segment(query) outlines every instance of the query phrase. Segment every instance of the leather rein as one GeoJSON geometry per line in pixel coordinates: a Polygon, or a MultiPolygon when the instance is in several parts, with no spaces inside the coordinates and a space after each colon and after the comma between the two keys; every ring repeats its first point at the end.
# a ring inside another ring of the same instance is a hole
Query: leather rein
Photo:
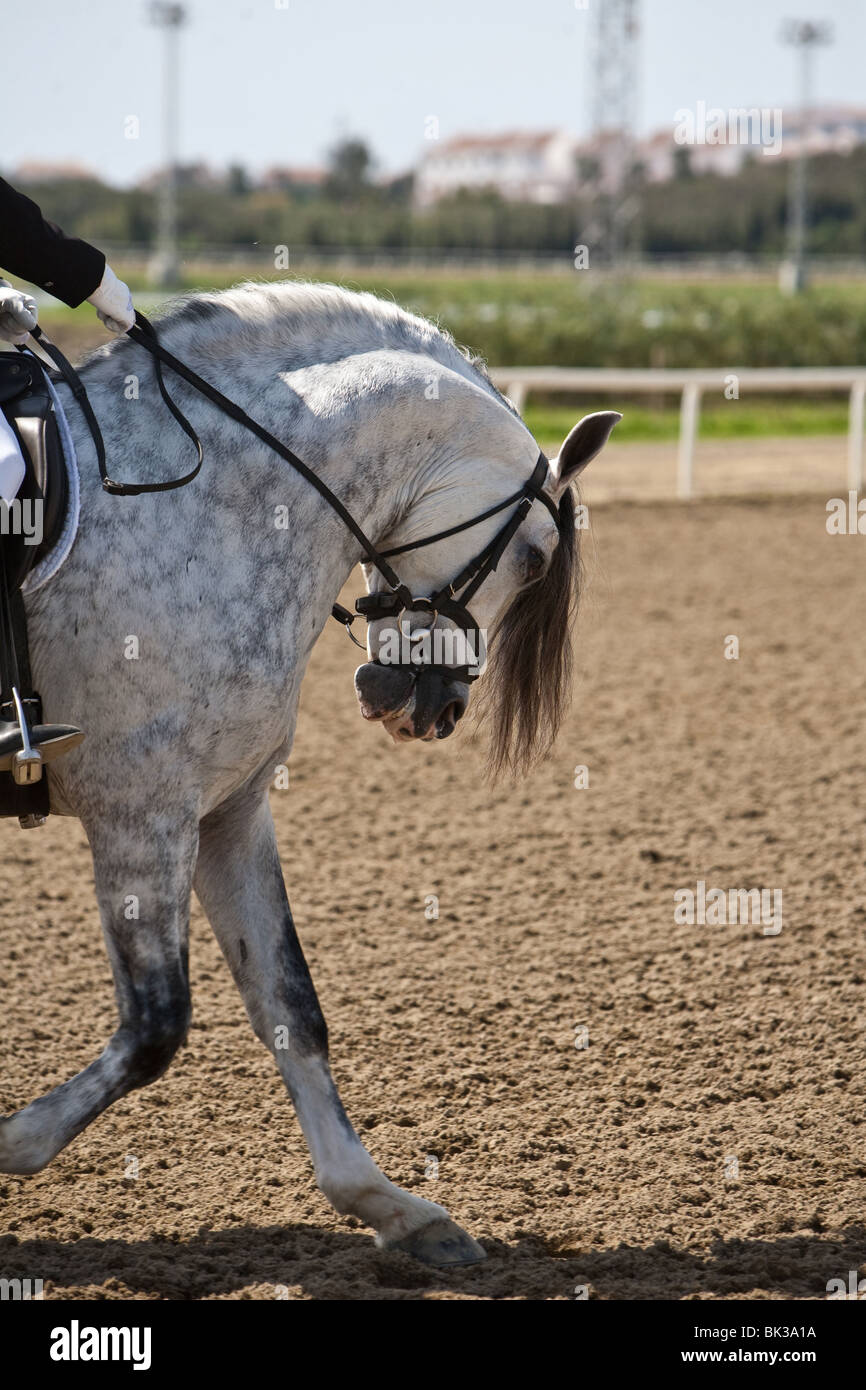
{"type": "MultiPolygon", "coordinates": [[[[427,611],[450,619],[467,635],[481,633],[467,606],[487,577],[495,570],[504,552],[535,501],[542,502],[560,528],[562,518],[555,502],[543,489],[548,471],[548,460],[541,451],[532,473],[520,489],[498,504],[464,522],[414,542],[379,552],[335,493],[298,456],[235,403],[168,351],[159,341],[155,329],[145,316],[136,310],[136,322],[126,333],[153,357],[158,388],[167,407],[191,441],[198,455],[195,467],[180,478],[151,483],[130,483],[114,480],[108,473],[103,436],[81,379],[60,350],[35,327],[31,332],[72,391],[93,438],[103,490],[115,496],[131,496],[175,490],[193,481],[203,465],[203,449],[196,430],[167,392],[161,366],[166,365],[231,418],[258,437],[316,489],[360,544],[367,561],[377,569],[391,589],[370,593],[356,600],[355,609],[368,623],[387,617],[397,618],[402,611],[427,611]],[[454,579],[429,596],[414,596],[392,568],[388,560],[458,534],[515,505],[515,511],[488,545],[466,565],[454,579]]],[[[366,650],[350,631],[356,615],[335,603],[331,616],[345,626],[355,644],[366,650]]],[[[447,667],[451,679],[472,682],[480,672],[473,666],[447,667]]],[[[425,666],[440,664],[429,660],[425,666]]]]}

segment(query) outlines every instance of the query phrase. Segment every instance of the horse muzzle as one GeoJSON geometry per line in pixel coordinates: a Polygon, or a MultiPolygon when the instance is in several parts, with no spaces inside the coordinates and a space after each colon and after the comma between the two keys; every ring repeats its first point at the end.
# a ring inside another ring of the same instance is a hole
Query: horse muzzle
{"type": "Polygon", "coordinates": [[[363,717],[368,720],[382,722],[390,735],[398,742],[420,739],[426,741],[448,737],[465,711],[469,697],[468,685],[452,677],[447,667],[425,666],[416,670],[370,662],[356,669],[354,681],[363,717]]]}

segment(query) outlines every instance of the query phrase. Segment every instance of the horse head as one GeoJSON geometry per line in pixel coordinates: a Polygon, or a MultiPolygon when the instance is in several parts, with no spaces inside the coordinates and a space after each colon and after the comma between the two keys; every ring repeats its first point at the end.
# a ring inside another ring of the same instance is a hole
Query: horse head
{"type": "MultiPolygon", "coordinates": [[[[536,497],[511,535],[504,534],[521,500],[469,527],[466,497],[474,495],[465,471],[452,469],[448,486],[437,477],[429,486],[438,504],[424,511],[425,528],[457,532],[429,544],[425,536],[401,547],[400,578],[413,596],[441,593],[479,556],[502,539],[506,543],[471,599],[471,614],[449,613],[425,603],[401,611],[399,625],[393,617],[376,618],[368,627],[368,660],[355,671],[355,687],[365,719],[380,722],[396,742],[447,738],[467,709],[475,676],[482,677],[482,707],[491,731],[492,770],[523,770],[552,744],[569,697],[571,664],[571,628],[578,595],[580,567],[572,486],[584,468],[601,450],[621,415],[605,410],[585,417],[573,428],[548,468],[540,470],[547,507],[536,497]],[[486,661],[488,632],[491,636],[491,661],[486,661]]],[[[487,485],[509,496],[530,474],[526,439],[505,467],[474,459],[470,468],[483,470],[487,485]]],[[[382,593],[385,586],[373,566],[364,566],[370,594],[382,593]]],[[[408,518],[402,519],[401,534],[406,534],[408,518]]],[[[417,519],[408,533],[418,534],[417,519]]]]}

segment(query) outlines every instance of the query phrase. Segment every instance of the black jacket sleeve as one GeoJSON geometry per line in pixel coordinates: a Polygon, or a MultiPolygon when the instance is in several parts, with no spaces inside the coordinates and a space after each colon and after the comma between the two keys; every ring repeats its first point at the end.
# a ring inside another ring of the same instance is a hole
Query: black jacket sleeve
{"type": "Polygon", "coordinates": [[[44,289],[73,308],[90,296],[100,286],[105,266],[104,253],[82,240],[68,236],[54,223],[44,218],[39,207],[0,177],[0,267],[44,289]]]}

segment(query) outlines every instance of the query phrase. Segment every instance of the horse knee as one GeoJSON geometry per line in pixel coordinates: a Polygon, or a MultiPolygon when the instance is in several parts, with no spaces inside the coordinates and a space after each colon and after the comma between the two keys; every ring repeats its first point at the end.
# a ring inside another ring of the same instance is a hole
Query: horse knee
{"type": "Polygon", "coordinates": [[[128,1032],[129,1046],[127,1061],[129,1083],[132,1089],[151,1084],[163,1074],[186,1038],[190,1020],[190,1010],[188,1005],[157,1014],[128,1032]]]}

